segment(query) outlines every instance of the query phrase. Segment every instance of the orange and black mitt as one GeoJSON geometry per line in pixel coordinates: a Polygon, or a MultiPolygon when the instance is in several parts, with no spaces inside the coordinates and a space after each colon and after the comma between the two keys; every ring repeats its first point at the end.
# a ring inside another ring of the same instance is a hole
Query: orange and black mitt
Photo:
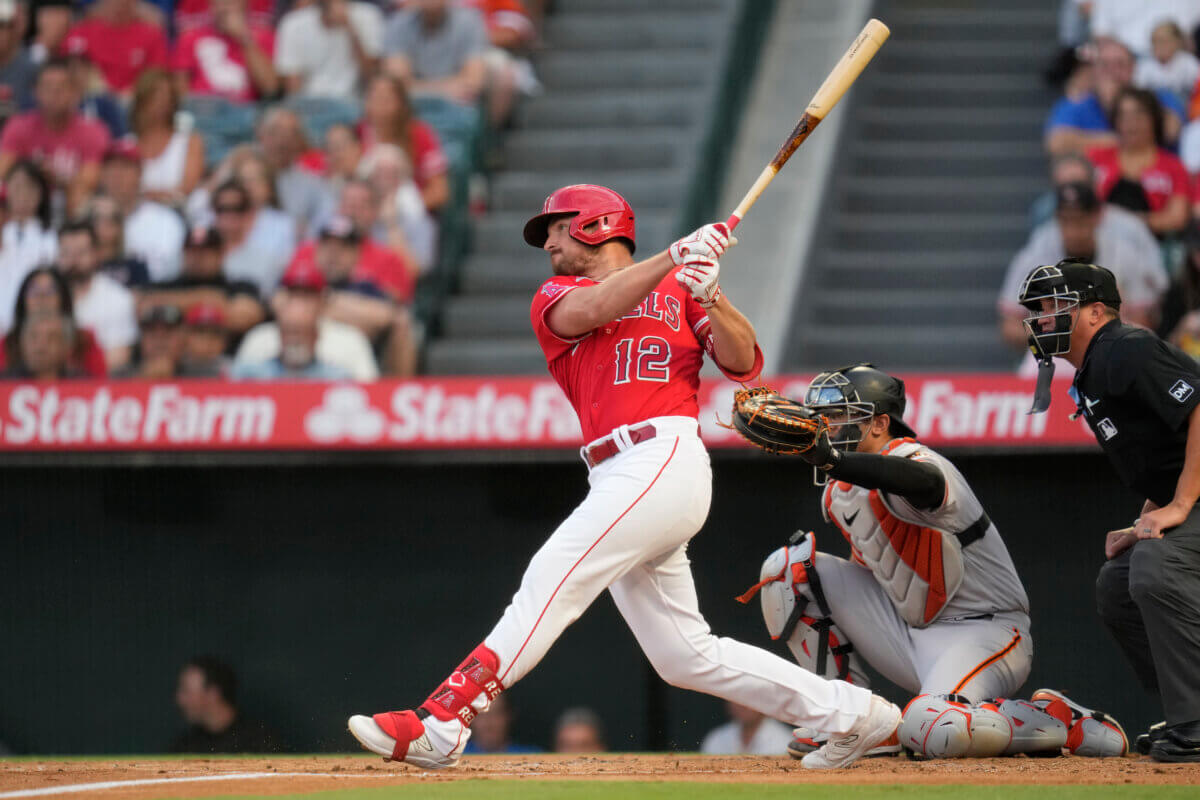
{"type": "Polygon", "coordinates": [[[803,456],[817,447],[821,451],[828,446],[828,424],[825,418],[801,404],[787,398],[766,387],[739,390],[734,397],[732,427],[748,441],[770,453],[803,456]]]}

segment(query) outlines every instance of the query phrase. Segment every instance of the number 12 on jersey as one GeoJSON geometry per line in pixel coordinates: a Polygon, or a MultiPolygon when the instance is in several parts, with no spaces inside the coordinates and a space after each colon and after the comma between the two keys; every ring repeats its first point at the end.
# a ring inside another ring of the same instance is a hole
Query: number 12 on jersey
{"type": "Polygon", "coordinates": [[[635,350],[633,337],[619,340],[616,345],[615,362],[616,370],[614,384],[618,385],[628,383],[634,379],[641,381],[668,382],[671,351],[669,343],[663,338],[656,336],[646,336],[639,339],[635,350]]]}

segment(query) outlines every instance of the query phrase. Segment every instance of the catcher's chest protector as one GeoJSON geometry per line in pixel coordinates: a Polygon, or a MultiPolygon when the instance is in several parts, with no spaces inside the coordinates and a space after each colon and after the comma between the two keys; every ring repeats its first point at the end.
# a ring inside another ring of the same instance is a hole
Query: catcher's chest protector
{"type": "MultiPolygon", "coordinates": [[[[961,543],[952,533],[928,526],[928,521],[906,510],[900,514],[889,503],[885,494],[846,483],[831,481],[826,487],[821,505],[824,518],[836,526],[851,545],[854,559],[869,569],[890,597],[907,623],[915,627],[925,627],[935,620],[963,582],[964,570],[961,543]]],[[[907,440],[887,451],[892,457],[908,457],[922,448],[918,443],[907,440]]]]}

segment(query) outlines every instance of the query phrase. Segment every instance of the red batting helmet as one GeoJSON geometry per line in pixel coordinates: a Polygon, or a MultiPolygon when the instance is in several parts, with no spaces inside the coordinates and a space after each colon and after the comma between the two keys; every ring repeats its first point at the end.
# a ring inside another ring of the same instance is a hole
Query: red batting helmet
{"type": "Polygon", "coordinates": [[[614,237],[627,239],[631,253],[635,248],[635,217],[632,209],[622,196],[613,190],[598,185],[581,184],[562,187],[546,198],[541,212],[526,223],[523,233],[526,242],[535,247],[543,247],[548,237],[548,228],[550,217],[573,215],[568,232],[572,238],[589,245],[598,245],[614,237]],[[584,228],[595,223],[599,225],[597,229],[589,233],[584,228]]]}

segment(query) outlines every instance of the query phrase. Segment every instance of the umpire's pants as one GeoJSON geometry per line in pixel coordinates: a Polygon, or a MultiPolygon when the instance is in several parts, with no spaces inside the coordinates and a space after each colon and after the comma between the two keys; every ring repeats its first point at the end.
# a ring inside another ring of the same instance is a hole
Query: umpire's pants
{"type": "Polygon", "coordinates": [[[1097,602],[1100,615],[1122,648],[1144,685],[1159,692],[1168,725],[1200,720],[1200,505],[1179,526],[1168,531],[1162,539],[1141,540],[1132,547],[1103,565],[1097,579],[1097,602]]]}

